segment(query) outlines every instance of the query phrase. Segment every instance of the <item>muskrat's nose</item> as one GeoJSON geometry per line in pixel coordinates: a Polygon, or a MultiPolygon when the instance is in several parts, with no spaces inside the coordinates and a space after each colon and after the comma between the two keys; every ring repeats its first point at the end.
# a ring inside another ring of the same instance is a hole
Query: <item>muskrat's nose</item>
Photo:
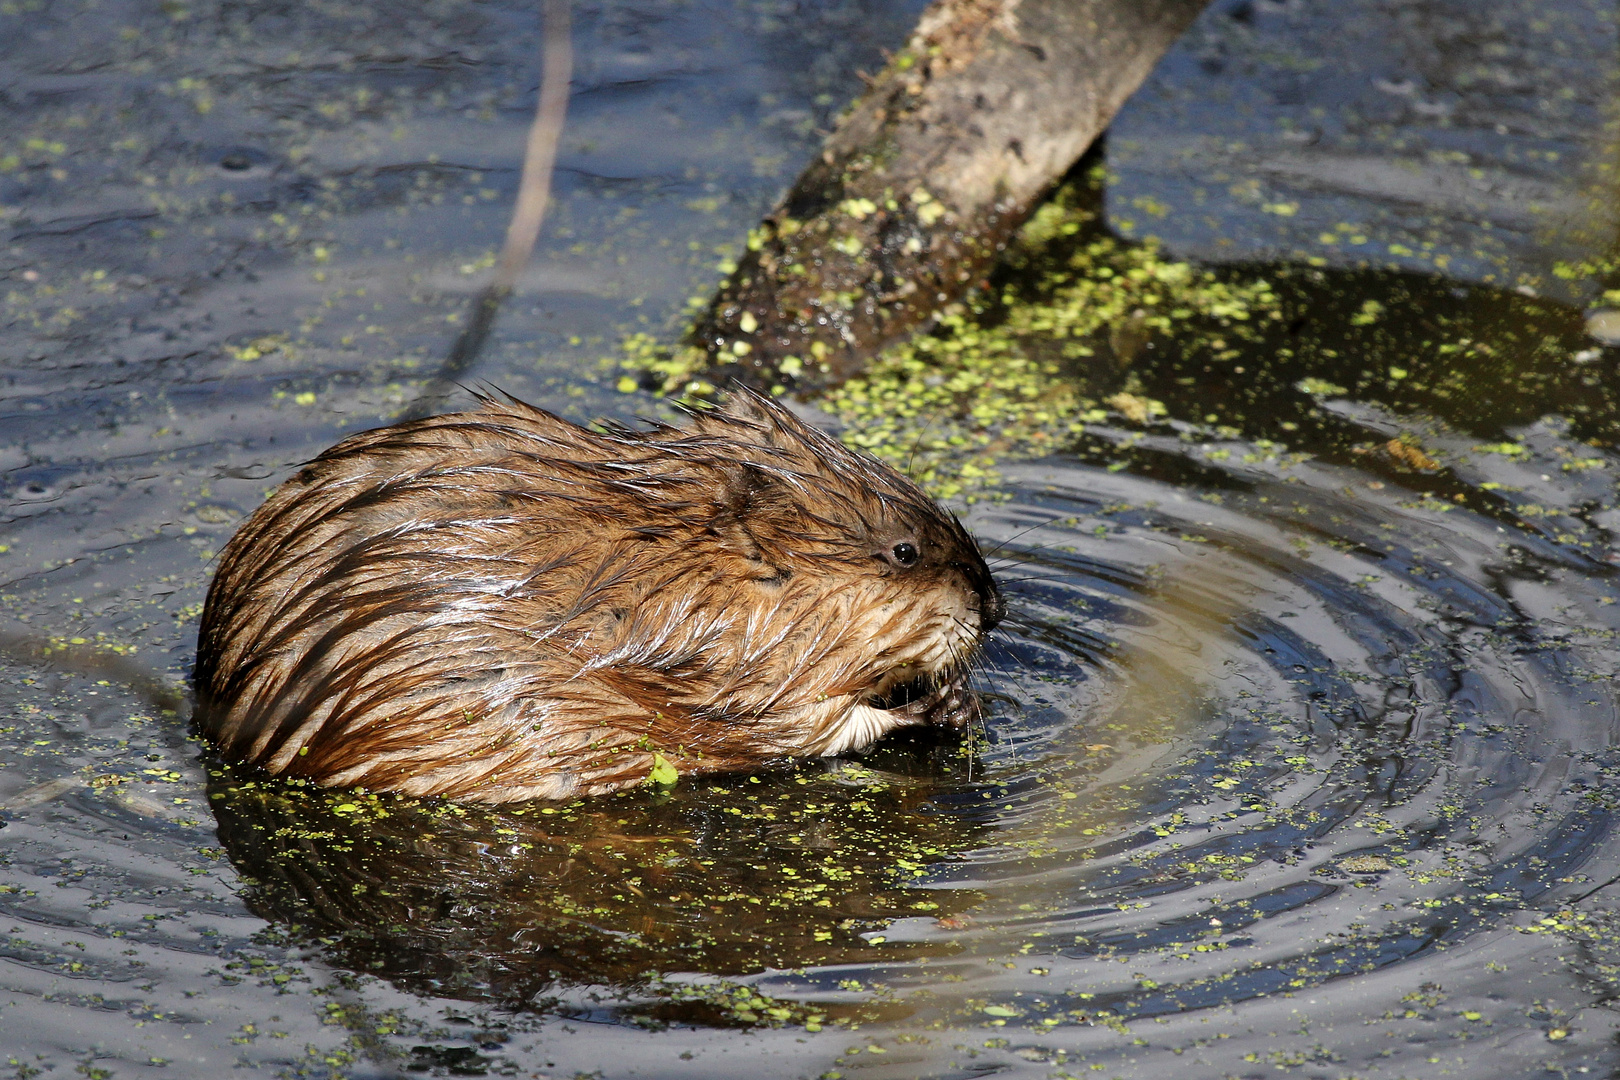
{"type": "Polygon", "coordinates": [[[1006,601],[992,580],[981,594],[981,633],[987,634],[997,626],[1005,617],[1007,613],[1006,601]]]}

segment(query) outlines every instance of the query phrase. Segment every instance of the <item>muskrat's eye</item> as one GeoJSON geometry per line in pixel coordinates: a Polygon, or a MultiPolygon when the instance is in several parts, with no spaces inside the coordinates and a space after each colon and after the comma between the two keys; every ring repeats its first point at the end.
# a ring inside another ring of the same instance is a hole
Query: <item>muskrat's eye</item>
{"type": "Polygon", "coordinates": [[[893,545],[892,554],[895,562],[902,566],[908,567],[916,563],[920,557],[920,553],[916,545],[908,541],[902,541],[893,545]]]}

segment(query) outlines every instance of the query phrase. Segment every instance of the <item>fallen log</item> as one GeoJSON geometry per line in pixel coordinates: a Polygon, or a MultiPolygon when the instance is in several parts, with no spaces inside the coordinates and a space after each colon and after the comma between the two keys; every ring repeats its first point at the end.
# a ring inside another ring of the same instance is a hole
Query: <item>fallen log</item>
{"type": "Polygon", "coordinates": [[[682,352],[663,368],[669,392],[734,378],[757,388],[811,391],[839,384],[861,370],[870,357],[913,331],[978,283],[1045,191],[1077,161],[1163,54],[1206,5],[1207,0],[937,0],[922,16],[909,41],[840,120],[818,156],[750,237],[747,252],[687,333],[682,352]]]}

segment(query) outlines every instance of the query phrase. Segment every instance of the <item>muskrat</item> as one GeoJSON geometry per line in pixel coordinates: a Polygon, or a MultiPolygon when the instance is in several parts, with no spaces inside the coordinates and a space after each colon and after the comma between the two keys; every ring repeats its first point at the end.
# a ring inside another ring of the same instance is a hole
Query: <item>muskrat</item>
{"type": "Polygon", "coordinates": [[[480,395],[478,409],[384,427],[347,438],[309,463],[272,494],[225,546],[203,612],[195,677],[201,726],[226,758],[329,784],[494,803],[604,793],[661,776],[742,769],[773,759],[843,753],[906,724],[967,725],[978,711],[967,681],[970,660],[1003,613],[1003,600],[975,542],[955,518],[894,469],[808,426],[775,402],[739,388],[717,409],[695,410],[687,427],[586,429],[514,398],[480,395]]]}

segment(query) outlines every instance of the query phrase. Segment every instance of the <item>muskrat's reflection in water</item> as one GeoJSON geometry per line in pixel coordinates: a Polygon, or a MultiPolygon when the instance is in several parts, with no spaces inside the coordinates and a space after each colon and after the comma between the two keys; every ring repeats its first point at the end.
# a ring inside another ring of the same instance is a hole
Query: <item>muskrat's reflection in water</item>
{"type": "Polygon", "coordinates": [[[950,949],[949,943],[870,943],[861,937],[899,917],[952,917],[981,898],[969,890],[913,888],[926,868],[981,843],[985,829],[969,813],[946,809],[967,765],[950,734],[921,733],[895,740],[861,763],[817,761],[801,769],[683,784],[667,793],[648,788],[561,804],[529,804],[501,809],[338,790],[216,767],[209,794],[225,849],[249,883],[246,900],[260,916],[295,927],[296,937],[322,943],[330,962],[375,974],[415,992],[522,1007],[571,985],[633,989],[660,971],[742,975],[770,968],[887,962],[950,949]]]}

